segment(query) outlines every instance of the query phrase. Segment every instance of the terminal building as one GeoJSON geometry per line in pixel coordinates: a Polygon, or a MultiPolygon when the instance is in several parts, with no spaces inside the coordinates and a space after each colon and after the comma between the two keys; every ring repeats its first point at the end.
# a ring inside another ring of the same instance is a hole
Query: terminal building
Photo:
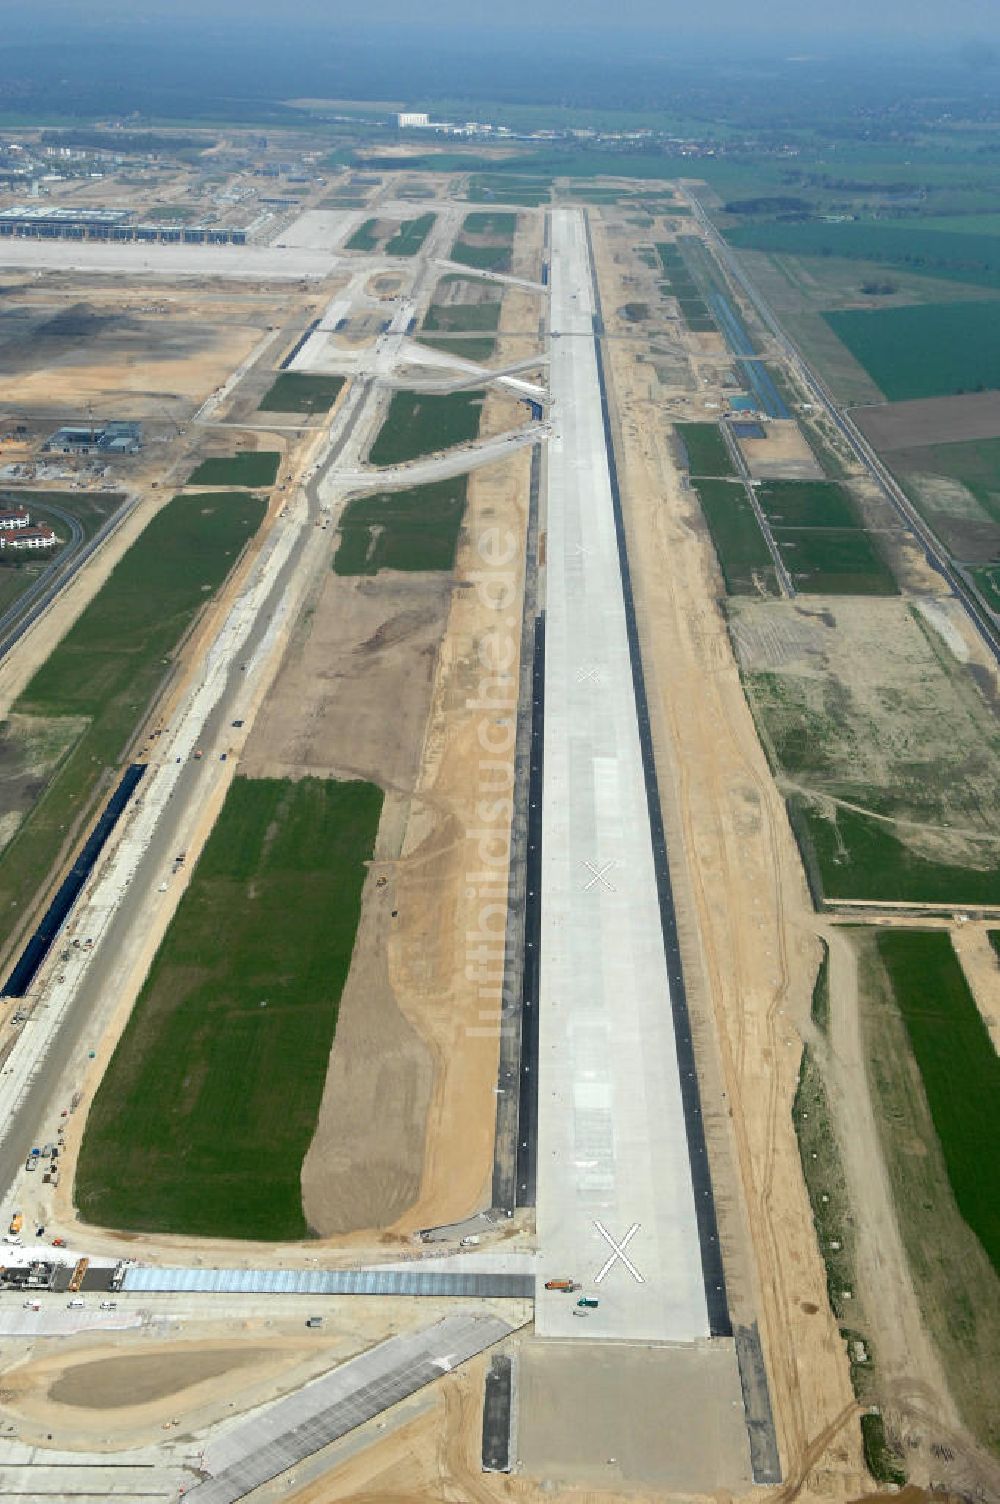
{"type": "Polygon", "coordinates": [[[19,205],[0,210],[0,238],[60,239],[128,243],[246,245],[247,233],[245,229],[222,226],[135,223],[133,211],[122,209],[89,209],[40,205],[19,205]]]}

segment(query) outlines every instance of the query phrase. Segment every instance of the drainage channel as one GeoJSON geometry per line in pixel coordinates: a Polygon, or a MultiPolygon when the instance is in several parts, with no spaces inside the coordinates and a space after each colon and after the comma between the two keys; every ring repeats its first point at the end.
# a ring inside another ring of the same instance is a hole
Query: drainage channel
{"type": "Polygon", "coordinates": [[[38,972],[85,884],[121,815],[146,770],[146,764],[132,764],[128,768],[34,933],[28,941],[9,976],[0,996],[23,998],[38,972]]]}

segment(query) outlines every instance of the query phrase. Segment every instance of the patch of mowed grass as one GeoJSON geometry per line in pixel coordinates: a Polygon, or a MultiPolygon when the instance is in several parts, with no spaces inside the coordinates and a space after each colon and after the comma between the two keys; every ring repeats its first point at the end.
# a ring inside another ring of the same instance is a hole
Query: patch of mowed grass
{"type": "Polygon", "coordinates": [[[340,542],[332,567],[340,575],[373,575],[383,568],[409,571],[450,570],[454,567],[457,545],[467,499],[467,475],[417,487],[356,498],[348,502],[340,520],[340,542]]]}
{"type": "Polygon", "coordinates": [[[511,269],[511,245],[490,245],[472,244],[460,238],[453,245],[450,255],[451,261],[479,270],[506,273],[511,269]]]}
{"type": "Polygon", "coordinates": [[[85,1130],[75,1185],[81,1214],[96,1224],[137,1230],[272,1241],[307,1237],[300,1187],[301,1166],[315,1129],[344,985],[348,972],[359,918],[366,863],[372,855],[383,799],[382,790],[363,782],[235,779],[95,1098],[85,1130]]]}
{"type": "Polygon", "coordinates": [[[176,496],[150,522],[14,704],[15,714],[50,720],[56,732],[70,718],[78,718],[86,728],[37,796],[37,802],[0,859],[0,942],[6,939],[53,869],[65,841],[110,785],[136,728],[162,681],[171,655],[199,608],[210,600],[265,515],[264,500],[246,493],[176,496]]]}
{"type": "Polygon", "coordinates": [[[828,312],[822,316],[890,401],[946,395],[1000,387],[1000,304],[994,301],[972,301],[828,312]]]}
{"type": "Polygon", "coordinates": [[[797,839],[811,887],[818,900],[835,904],[839,900],[951,905],[961,907],[1000,903],[1000,869],[993,864],[977,868],[935,861],[920,855],[896,837],[891,821],[842,806],[833,809],[794,792],[787,799],[789,817],[797,839]]]}
{"type": "Polygon", "coordinates": [[[393,394],[387,416],[370,450],[369,460],[375,466],[389,466],[447,449],[475,438],[478,434],[484,391],[475,391],[433,395],[399,390],[393,394]]]}
{"type": "Polygon", "coordinates": [[[496,341],[488,337],[438,336],[430,336],[420,333],[419,342],[432,348],[456,355],[463,359],[482,364],[490,360],[496,352],[496,341]]]}
{"type": "Polygon", "coordinates": [[[732,460],[717,423],[711,422],[676,423],[676,430],[683,444],[691,477],[728,477],[735,474],[732,460]]]}
{"type": "Polygon", "coordinates": [[[905,1024],[959,1211],[982,1245],[996,1271],[1000,1273],[1000,1112],[1000,1061],[946,931],[890,931],[876,936],[877,951],[888,975],[894,998],[905,1024]]]}
{"type": "Polygon", "coordinates": [[[787,528],[829,528],[848,529],[861,527],[861,522],[849,494],[836,483],[822,481],[768,480],[757,487],[757,496],[762,509],[772,525],[787,528]]]}
{"type": "Polygon", "coordinates": [[[416,218],[401,222],[395,235],[388,240],[384,248],[387,255],[406,257],[413,256],[420,249],[436,220],[435,213],[429,213],[416,218]]]}
{"type": "Polygon", "coordinates": [[[778,595],[778,587],[772,558],[752,508],[741,485],[720,479],[699,481],[696,488],[728,593],[778,595]]]}
{"type": "Polygon", "coordinates": [[[498,327],[501,309],[501,302],[463,303],[431,304],[421,326],[424,331],[449,333],[460,332],[494,332],[498,327]]]}
{"type": "Polygon", "coordinates": [[[466,214],[463,224],[463,233],[481,235],[512,240],[517,229],[517,215],[510,213],[485,211],[466,214]]]}
{"type": "Polygon", "coordinates": [[[345,250],[364,252],[373,252],[379,244],[379,237],[377,233],[377,219],[371,218],[364,221],[345,243],[345,250]]]}
{"type": "Polygon", "coordinates": [[[345,383],[345,378],[341,376],[286,371],[279,374],[259,405],[259,411],[269,411],[311,414],[330,411],[345,383]]]}
{"type": "Polygon", "coordinates": [[[272,451],[246,451],[234,455],[205,459],[192,473],[185,484],[191,486],[271,487],[277,476],[281,455],[272,451]]]}
{"type": "Polygon", "coordinates": [[[856,527],[844,529],[803,527],[796,529],[773,527],[772,531],[783,560],[798,591],[803,593],[881,596],[899,594],[896,581],[868,534],[856,527]]]}

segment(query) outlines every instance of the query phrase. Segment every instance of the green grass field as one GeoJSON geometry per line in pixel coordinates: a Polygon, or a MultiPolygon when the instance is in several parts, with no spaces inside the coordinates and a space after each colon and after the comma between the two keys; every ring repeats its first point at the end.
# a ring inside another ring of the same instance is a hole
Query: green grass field
{"type": "Polygon", "coordinates": [[[496,340],[487,337],[430,336],[420,333],[419,342],[432,348],[456,355],[466,360],[484,364],[491,360],[496,350],[496,340]]]}
{"type": "Polygon", "coordinates": [[[185,484],[191,486],[269,487],[274,484],[280,463],[280,453],[267,451],[253,452],[248,451],[231,456],[206,459],[192,473],[185,484]]]}
{"type": "Polygon", "coordinates": [[[422,331],[444,333],[495,332],[499,323],[501,305],[499,301],[483,303],[431,303],[422,325],[422,331]]]}
{"type": "Polygon", "coordinates": [[[386,419],[373,444],[369,456],[370,462],[377,466],[395,465],[475,439],[478,432],[484,391],[477,391],[430,395],[405,391],[394,391],[386,419]]]}
{"type": "Polygon", "coordinates": [[[707,522],[727,591],[731,594],[779,594],[773,561],[755,515],[740,484],[719,480],[700,480],[696,487],[703,513],[707,522]]]}
{"type": "Polygon", "coordinates": [[[825,320],[890,401],[945,395],[1000,387],[1000,302],[984,300],[875,309],[841,310],[824,314],[825,320]]]}
{"type": "Polygon", "coordinates": [[[266,411],[311,414],[329,412],[346,382],[343,376],[284,371],[279,374],[259,405],[259,410],[266,411]]]}
{"type": "Polygon", "coordinates": [[[798,591],[811,594],[890,595],[899,593],[896,581],[869,535],[855,525],[849,528],[830,528],[808,527],[793,528],[773,527],[772,531],[784,562],[798,591]]]}
{"type": "Polygon", "coordinates": [[[452,570],[467,497],[467,475],[418,487],[356,498],[347,503],[340,522],[340,542],[332,567],[340,575],[373,575],[383,568],[409,571],[452,570]]]}
{"type": "Polygon", "coordinates": [[[481,235],[512,240],[516,232],[517,224],[517,215],[510,213],[485,211],[467,214],[463,222],[463,233],[481,235]]]}
{"type": "Polygon", "coordinates": [[[987,1253],[996,1271],[1000,1273],[1000,1112],[1000,1060],[946,932],[897,931],[877,936],[878,952],[888,974],[894,997],[905,1023],[959,1210],[987,1253]]]}
{"type": "Polygon", "coordinates": [[[346,250],[370,253],[374,251],[379,243],[379,237],[376,232],[376,228],[378,221],[374,218],[370,218],[362,223],[345,243],[346,250]]]}
{"type": "Polygon", "coordinates": [[[849,494],[838,484],[823,481],[769,480],[757,487],[757,496],[763,511],[772,525],[787,528],[859,528],[861,524],[849,494]]]}
{"type": "Polygon", "coordinates": [[[47,878],[76,822],[87,816],[100,792],[108,790],[134,731],[163,679],[171,655],[199,608],[209,602],[264,516],[264,501],[246,493],[178,495],[154,517],[12,707],[15,714],[36,718],[38,725],[50,724],[58,738],[60,726],[77,719],[78,735],[44,786],[36,790],[34,806],[0,859],[0,944],[6,939],[47,878]]]}
{"type": "Polygon", "coordinates": [[[416,218],[401,222],[397,231],[386,243],[384,249],[387,255],[407,257],[415,255],[419,251],[436,220],[436,214],[429,213],[416,218]]]}
{"type": "Polygon", "coordinates": [[[469,202],[488,203],[494,200],[526,207],[535,207],[550,202],[551,179],[547,178],[486,173],[479,173],[470,178],[466,196],[469,202]]]}
{"type": "Polygon", "coordinates": [[[690,474],[695,477],[729,477],[735,473],[730,455],[717,423],[711,422],[676,423],[676,431],[683,444],[690,474]]]}
{"type": "Polygon", "coordinates": [[[274,1241],[307,1237],[299,1175],[316,1123],[359,917],[366,862],[372,854],[383,799],[382,790],[363,782],[251,780],[236,778],[97,1093],[85,1130],[76,1178],[76,1201],[84,1218],[100,1225],[155,1232],[274,1241]]]}
{"type": "Polygon", "coordinates": [[[449,257],[453,262],[479,270],[505,273],[510,270],[511,260],[511,247],[507,245],[488,245],[472,244],[460,238],[455,241],[449,257]]]}
{"type": "Polygon", "coordinates": [[[834,903],[839,899],[874,902],[885,901],[969,906],[1000,903],[1000,870],[991,866],[979,868],[929,859],[901,841],[895,833],[892,823],[853,809],[838,807],[833,821],[824,810],[796,793],[787,800],[789,815],[814,893],[834,903]]]}

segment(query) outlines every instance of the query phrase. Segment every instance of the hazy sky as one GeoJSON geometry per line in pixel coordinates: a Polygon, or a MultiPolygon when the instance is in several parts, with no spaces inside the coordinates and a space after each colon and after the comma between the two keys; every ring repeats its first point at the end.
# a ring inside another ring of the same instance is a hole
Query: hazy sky
{"type": "Polygon", "coordinates": [[[39,0],[29,8],[20,0],[0,0],[0,19],[16,23],[27,20],[47,30],[45,23],[68,15],[97,27],[112,20],[140,32],[145,21],[192,16],[204,21],[229,21],[244,28],[255,18],[265,18],[294,28],[296,23],[329,26],[331,31],[375,23],[398,22],[453,26],[459,32],[483,27],[517,33],[527,42],[532,25],[549,30],[557,28],[655,32],[667,39],[672,33],[723,32],[730,28],[772,38],[787,30],[791,36],[842,45],[861,33],[889,37],[895,34],[903,44],[917,37],[1000,36],[1000,0],[755,0],[712,0],[708,6],[691,5],[690,0],[547,0],[541,8],[520,3],[497,4],[495,0],[363,0],[299,0],[39,0]]]}

